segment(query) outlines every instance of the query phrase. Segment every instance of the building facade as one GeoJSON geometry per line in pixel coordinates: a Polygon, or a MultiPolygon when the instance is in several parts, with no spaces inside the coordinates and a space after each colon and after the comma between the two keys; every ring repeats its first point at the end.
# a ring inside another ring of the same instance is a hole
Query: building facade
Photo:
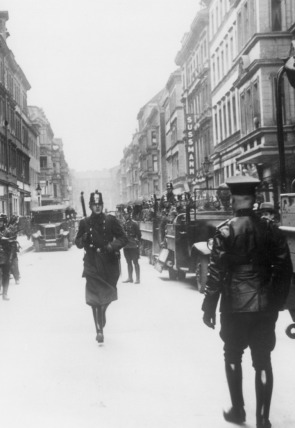
{"type": "Polygon", "coordinates": [[[31,87],[24,73],[16,61],[13,54],[7,46],[7,38],[9,34],[6,28],[6,23],[9,18],[8,12],[0,12],[0,126],[0,212],[8,214],[27,215],[29,212],[29,201],[31,196],[30,177],[30,146],[37,146],[37,136],[36,131],[30,122],[28,115],[27,100],[27,92],[31,87]]]}
{"type": "MultiPolygon", "coordinates": [[[[213,0],[208,2],[210,29],[210,51],[212,94],[213,135],[214,151],[212,158],[214,165],[214,176],[216,185],[235,173],[247,173],[257,176],[265,183],[267,201],[273,199],[278,190],[279,170],[276,110],[276,87],[278,70],[283,64],[283,59],[289,55],[294,19],[294,6],[292,1],[261,0],[221,1],[213,0]]],[[[294,91],[285,78],[282,103],[283,103],[286,158],[294,154],[294,91]]],[[[292,180],[292,172],[290,167],[287,172],[288,182],[292,180]]]]}
{"type": "Polygon", "coordinates": [[[186,149],[187,145],[184,133],[185,129],[184,116],[184,109],[181,101],[182,91],[182,87],[181,70],[179,69],[170,75],[166,85],[166,91],[164,101],[162,105],[164,117],[164,124],[161,126],[164,128],[165,134],[162,138],[161,152],[162,166],[162,192],[166,188],[166,184],[170,181],[173,185],[174,191],[175,194],[182,193],[187,190],[187,179],[188,157],[186,154],[186,149]]]}
{"type": "MultiPolygon", "coordinates": [[[[263,183],[263,196],[266,201],[277,201],[282,180],[278,141],[278,104],[282,103],[283,135],[285,154],[287,191],[295,188],[295,93],[285,74],[279,87],[279,70],[285,64],[284,60],[295,53],[295,42],[291,43],[295,35],[295,3],[291,0],[202,0],[203,8],[197,12],[188,31],[184,36],[175,60],[181,71],[181,86],[178,71],[171,75],[160,98],[146,104],[138,113],[139,129],[139,197],[148,197],[157,186],[162,194],[167,182],[172,180],[174,187],[188,191],[201,190],[205,188],[214,190],[229,177],[238,174],[248,174],[259,178],[263,183]],[[158,165],[154,167],[153,162],[160,159],[158,165]],[[282,91],[278,100],[278,88],[282,91]],[[183,106],[177,103],[180,98],[183,106]],[[185,156],[181,155],[183,146],[185,156]],[[185,157],[185,164],[180,162],[185,157]]],[[[133,149],[131,145],[126,153],[131,157],[133,149]]],[[[121,164],[126,165],[126,158],[121,164]]]]}
{"type": "Polygon", "coordinates": [[[213,151],[212,130],[211,82],[210,77],[209,42],[209,13],[207,7],[197,13],[190,27],[190,31],[183,36],[182,46],[175,59],[176,64],[181,67],[182,79],[182,99],[185,117],[186,135],[187,171],[187,178],[189,190],[193,191],[198,188],[213,186],[213,177],[210,159],[213,151]]]}
{"type": "Polygon", "coordinates": [[[62,140],[58,138],[54,138],[54,134],[50,124],[44,112],[41,108],[34,106],[29,106],[28,108],[30,120],[38,132],[39,138],[40,156],[39,161],[40,167],[40,171],[38,179],[38,183],[34,183],[36,186],[33,191],[38,201],[38,205],[67,204],[72,204],[72,187],[70,173],[65,157],[64,153],[62,140]]]}

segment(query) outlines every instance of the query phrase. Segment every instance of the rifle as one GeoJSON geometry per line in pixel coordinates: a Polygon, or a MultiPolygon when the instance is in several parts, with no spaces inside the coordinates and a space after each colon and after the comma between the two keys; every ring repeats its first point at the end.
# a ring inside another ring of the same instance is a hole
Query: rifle
{"type": "Polygon", "coordinates": [[[80,198],[82,207],[83,217],[87,217],[85,204],[84,197],[84,192],[81,192],[81,194],[80,198]]]}

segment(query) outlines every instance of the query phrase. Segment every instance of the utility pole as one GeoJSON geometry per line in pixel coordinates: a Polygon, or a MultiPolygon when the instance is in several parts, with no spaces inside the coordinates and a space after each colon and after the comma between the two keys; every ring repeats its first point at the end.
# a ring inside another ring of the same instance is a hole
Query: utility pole
{"type": "Polygon", "coordinates": [[[8,132],[8,122],[5,118],[4,124],[5,128],[5,134],[6,152],[6,164],[7,172],[6,176],[7,182],[7,218],[11,217],[10,216],[10,212],[9,191],[9,166],[10,168],[9,161],[9,151],[8,132]]]}
{"type": "MultiPolygon", "coordinates": [[[[276,96],[277,118],[277,135],[279,155],[280,175],[280,189],[281,193],[285,193],[287,191],[286,180],[285,156],[284,137],[283,119],[282,108],[282,86],[284,73],[286,73],[289,82],[292,87],[295,88],[295,55],[293,55],[284,60],[285,64],[280,68],[277,74],[276,96]]],[[[294,51],[294,47],[293,42],[290,49],[294,51]]]]}

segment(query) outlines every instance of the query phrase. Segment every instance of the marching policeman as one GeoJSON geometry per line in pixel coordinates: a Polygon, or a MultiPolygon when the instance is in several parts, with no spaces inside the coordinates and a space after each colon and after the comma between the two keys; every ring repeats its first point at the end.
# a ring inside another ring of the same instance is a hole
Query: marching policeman
{"type": "Polygon", "coordinates": [[[118,298],[117,293],[117,283],[120,272],[120,266],[119,262],[120,256],[119,250],[127,244],[127,238],[118,220],[113,215],[105,215],[103,212],[103,203],[102,194],[96,190],[90,196],[89,206],[92,212],[91,216],[83,218],[80,222],[78,232],[75,241],[77,247],[85,250],[84,261],[84,267],[82,276],[86,278],[86,303],[91,306],[96,330],[96,339],[98,343],[104,342],[104,336],[103,332],[106,322],[106,310],[109,304],[118,298]]]}
{"type": "Polygon", "coordinates": [[[210,328],[215,328],[215,314],[218,301],[221,295],[220,309],[221,315],[220,321],[221,327],[220,336],[224,343],[225,369],[232,405],[229,411],[224,411],[225,421],[242,424],[246,418],[242,388],[242,354],[249,345],[255,371],[256,415],[257,428],[271,428],[269,416],[273,385],[273,375],[271,361],[271,353],[276,345],[275,328],[279,312],[283,308],[289,289],[292,271],[289,249],[283,234],[273,221],[257,216],[253,210],[255,199],[255,189],[260,182],[256,178],[242,176],[229,178],[226,183],[230,189],[234,217],[218,227],[214,237],[203,306],[203,321],[210,328]]]}
{"type": "Polygon", "coordinates": [[[133,264],[134,266],[136,276],[135,284],[140,284],[140,267],[138,262],[140,255],[139,250],[139,246],[141,238],[141,232],[137,222],[131,218],[132,207],[128,207],[125,216],[125,220],[124,227],[126,234],[128,238],[128,244],[123,248],[125,258],[127,263],[128,273],[128,279],[122,282],[127,283],[133,283],[133,264]]]}

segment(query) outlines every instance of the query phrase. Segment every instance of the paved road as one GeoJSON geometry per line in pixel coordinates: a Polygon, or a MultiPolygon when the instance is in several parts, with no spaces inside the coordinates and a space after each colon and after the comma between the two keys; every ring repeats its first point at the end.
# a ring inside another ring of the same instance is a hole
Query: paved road
{"type": "MultiPolygon", "coordinates": [[[[195,290],[191,278],[181,282],[170,281],[166,272],[161,275],[150,266],[145,258],[141,258],[142,284],[122,284],[126,274],[125,260],[122,260],[123,273],[118,286],[119,300],[111,305],[108,311],[104,345],[99,346],[95,340],[95,332],[91,312],[84,302],[84,281],[81,277],[82,265],[82,251],[72,248],[67,252],[27,253],[20,256],[21,285],[10,285],[10,302],[0,301],[0,404],[0,423],[5,428],[197,428],[228,428],[236,426],[222,420],[222,409],[230,405],[223,369],[222,344],[218,336],[218,328],[213,332],[202,324],[200,307],[203,297],[195,290]]],[[[295,342],[285,336],[284,329],[291,319],[284,312],[278,324],[278,344],[273,356],[275,385],[271,418],[274,428],[290,428],[295,426],[295,409],[293,402],[295,379],[295,371],[292,364],[295,356],[295,342]]],[[[244,364],[244,387],[247,415],[247,427],[255,427],[254,373],[247,351],[244,364]]]]}

